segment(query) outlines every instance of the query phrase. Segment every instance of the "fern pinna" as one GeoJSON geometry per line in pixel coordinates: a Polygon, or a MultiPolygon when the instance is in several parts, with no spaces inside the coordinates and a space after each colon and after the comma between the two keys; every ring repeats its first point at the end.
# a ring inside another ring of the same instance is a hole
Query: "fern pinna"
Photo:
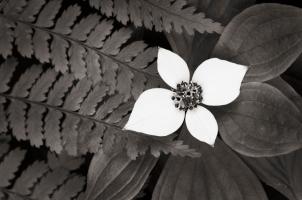
{"type": "Polygon", "coordinates": [[[15,199],[34,200],[51,199],[62,200],[75,199],[84,188],[85,184],[85,178],[75,172],[82,164],[83,160],[79,158],[72,158],[63,154],[59,157],[49,152],[47,161],[42,160],[38,160],[28,163],[26,157],[29,153],[25,149],[11,147],[10,137],[1,134],[0,139],[0,178],[0,199],[17,200],[15,199]]]}
{"type": "Polygon", "coordinates": [[[181,32],[185,31],[192,36],[195,30],[201,33],[205,32],[214,33],[221,33],[223,29],[220,23],[214,21],[210,19],[205,17],[205,14],[200,12],[196,13],[196,9],[192,7],[184,0],[88,0],[90,6],[97,9],[102,13],[108,17],[114,16],[120,23],[126,24],[129,20],[136,26],[143,26],[151,30],[154,27],[155,30],[160,32],[164,31],[169,32],[174,31],[178,33],[183,33],[181,32]]]}

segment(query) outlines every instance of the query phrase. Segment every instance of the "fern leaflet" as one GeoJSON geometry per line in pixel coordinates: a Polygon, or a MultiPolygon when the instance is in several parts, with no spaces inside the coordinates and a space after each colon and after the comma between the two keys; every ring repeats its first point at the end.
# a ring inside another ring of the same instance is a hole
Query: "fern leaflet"
{"type": "MultiPolygon", "coordinates": [[[[10,146],[10,137],[1,134],[0,139],[0,156],[2,159],[0,162],[0,174],[1,178],[0,183],[0,199],[20,199],[29,200],[48,199],[65,200],[74,199],[83,190],[85,183],[85,178],[71,171],[74,169],[69,169],[58,163],[56,167],[52,166],[50,161],[36,161],[26,165],[24,160],[27,152],[19,148],[13,149],[10,146]],[[19,168],[22,163],[23,166],[20,170],[19,168]],[[16,173],[20,174],[16,178],[16,173]]],[[[76,168],[77,168],[84,162],[79,162],[76,168]]]]}
{"type": "Polygon", "coordinates": [[[184,29],[188,34],[192,35],[195,30],[201,33],[205,32],[214,33],[212,32],[221,33],[223,28],[219,22],[213,22],[213,20],[206,18],[204,13],[196,13],[194,7],[189,7],[185,0],[113,0],[88,0],[90,6],[99,10],[100,12],[108,17],[115,16],[117,20],[124,24],[125,24],[129,21],[133,22],[135,26],[144,26],[149,29],[153,28],[157,31],[161,32],[162,31],[171,32],[172,30],[178,33],[182,33],[184,29]]]}

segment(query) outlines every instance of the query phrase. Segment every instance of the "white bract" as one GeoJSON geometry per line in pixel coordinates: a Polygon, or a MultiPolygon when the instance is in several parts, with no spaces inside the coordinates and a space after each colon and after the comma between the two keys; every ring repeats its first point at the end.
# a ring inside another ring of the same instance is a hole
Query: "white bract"
{"type": "Polygon", "coordinates": [[[182,124],[185,118],[186,125],[191,135],[201,141],[213,146],[218,132],[218,127],[216,119],[209,110],[202,106],[202,104],[210,106],[217,106],[229,104],[237,98],[240,92],[241,83],[247,70],[246,66],[240,65],[216,58],[212,58],[205,61],[196,69],[190,82],[190,73],[187,64],[181,57],[174,53],[163,48],[159,48],[157,62],[159,75],[172,89],[155,88],[144,91],[137,100],[129,119],[124,128],[125,130],[129,130],[157,136],[166,136],[176,131],[182,124]],[[182,107],[174,100],[178,94],[177,91],[187,96],[180,100],[182,107]],[[192,89],[192,83],[201,88],[202,92],[196,92],[196,88],[192,89]],[[184,91],[178,87],[183,84],[190,89],[184,91]]]}

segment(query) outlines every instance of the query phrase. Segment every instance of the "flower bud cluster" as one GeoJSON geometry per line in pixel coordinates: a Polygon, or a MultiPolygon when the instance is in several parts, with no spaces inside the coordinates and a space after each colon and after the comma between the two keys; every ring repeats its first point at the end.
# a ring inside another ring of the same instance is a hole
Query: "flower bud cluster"
{"type": "Polygon", "coordinates": [[[174,93],[172,97],[171,98],[174,102],[175,103],[175,107],[179,109],[180,110],[187,111],[188,109],[192,110],[192,109],[197,107],[197,106],[202,104],[202,90],[201,86],[194,82],[182,82],[178,84],[176,89],[171,88],[174,93]]]}

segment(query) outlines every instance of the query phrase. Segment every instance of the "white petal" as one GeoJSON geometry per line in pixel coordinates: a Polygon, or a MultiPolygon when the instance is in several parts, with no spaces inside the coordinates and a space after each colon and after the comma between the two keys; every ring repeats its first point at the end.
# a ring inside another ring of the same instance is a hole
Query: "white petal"
{"type": "Polygon", "coordinates": [[[186,125],[188,129],[192,136],[203,142],[207,143],[212,146],[214,145],[218,132],[218,127],[217,122],[215,118],[211,112],[205,108],[201,106],[197,106],[199,107],[192,109],[194,110],[188,110],[186,116],[186,125]]]}
{"type": "Polygon", "coordinates": [[[177,84],[182,82],[183,81],[188,82],[190,78],[190,73],[188,67],[186,63],[181,57],[174,53],[168,50],[159,47],[158,52],[157,65],[158,71],[161,77],[167,84],[173,88],[177,88],[176,87],[177,84]]]}
{"type": "Polygon", "coordinates": [[[174,103],[171,99],[173,93],[169,90],[160,88],[156,88],[147,90],[140,95],[135,104],[133,110],[127,123],[123,129],[139,132],[151,135],[160,136],[165,136],[170,134],[176,131],[182,124],[186,113],[175,108],[174,103]]]}
{"type": "Polygon", "coordinates": [[[204,104],[213,106],[224,105],[228,104],[235,100],[239,96],[241,83],[248,68],[245,66],[214,58],[204,61],[196,70],[192,78],[192,81],[197,83],[201,85],[203,91],[202,95],[204,104]]]}

